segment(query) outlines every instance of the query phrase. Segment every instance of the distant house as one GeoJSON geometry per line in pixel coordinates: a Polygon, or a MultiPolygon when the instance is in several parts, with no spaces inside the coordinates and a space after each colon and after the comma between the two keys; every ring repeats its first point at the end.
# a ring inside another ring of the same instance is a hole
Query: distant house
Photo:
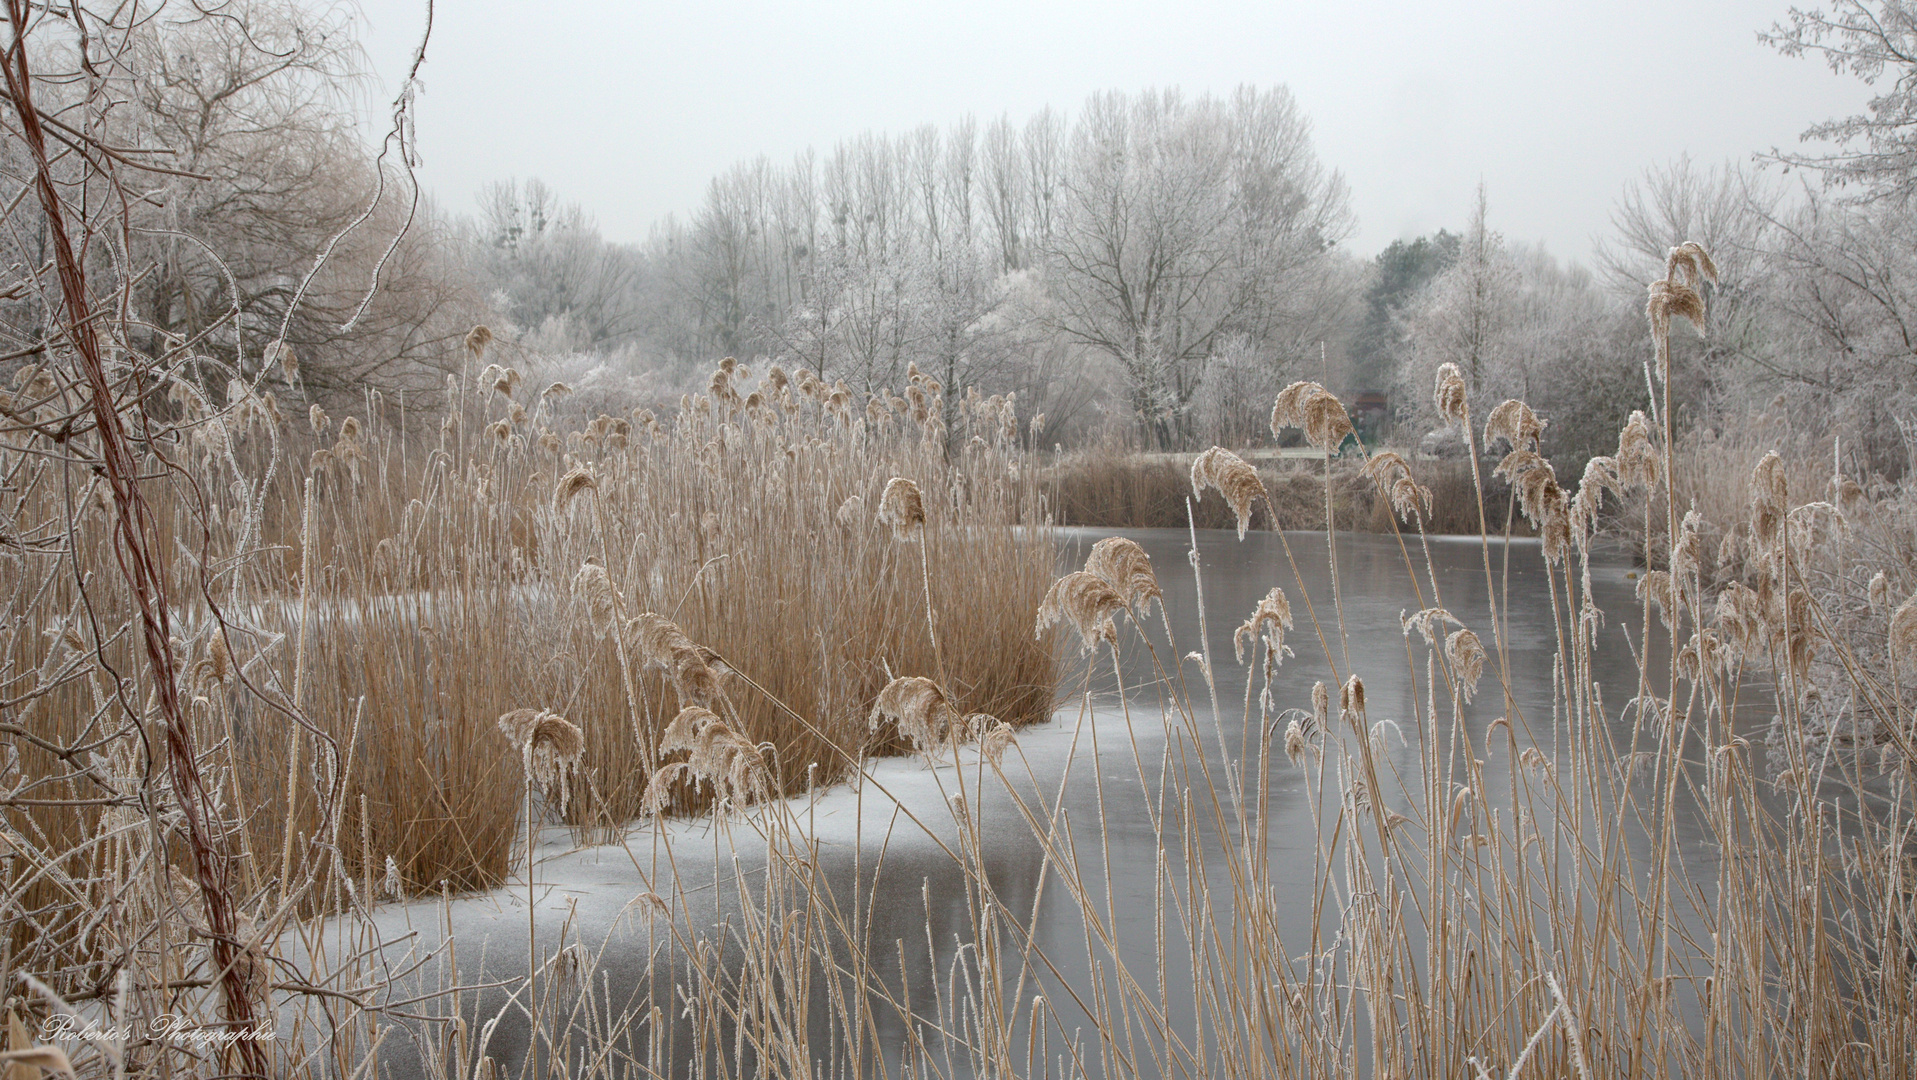
{"type": "Polygon", "coordinates": [[[1354,428],[1361,439],[1368,443],[1376,442],[1387,429],[1389,418],[1389,396],[1384,390],[1362,390],[1355,395],[1349,409],[1354,428]]]}

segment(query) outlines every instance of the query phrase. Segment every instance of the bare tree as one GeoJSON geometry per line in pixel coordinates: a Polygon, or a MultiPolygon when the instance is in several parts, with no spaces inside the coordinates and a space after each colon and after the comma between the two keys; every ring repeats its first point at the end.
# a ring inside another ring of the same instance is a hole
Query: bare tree
{"type": "Polygon", "coordinates": [[[174,5],[131,20],[124,31],[90,39],[92,79],[49,87],[50,107],[94,109],[98,133],[119,145],[166,148],[145,161],[165,166],[127,207],[123,262],[117,267],[156,347],[171,339],[237,368],[257,371],[266,343],[283,341],[300,360],[299,385],[312,392],[371,385],[429,387],[438,383],[437,369],[471,321],[475,297],[432,226],[390,242],[412,210],[398,194],[406,186],[372,159],[360,142],[350,94],[363,77],[362,57],[340,13],[308,11],[285,0],[238,0],[216,6],[174,5]]]}
{"type": "Polygon", "coordinates": [[[1508,359],[1519,273],[1501,235],[1489,227],[1486,190],[1480,183],[1471,221],[1461,240],[1456,257],[1403,314],[1400,327],[1410,349],[1411,360],[1401,372],[1400,400],[1428,427],[1434,418],[1428,398],[1433,375],[1440,365],[1450,363],[1459,367],[1474,398],[1491,392],[1488,385],[1508,359]]]}
{"type": "Polygon", "coordinates": [[[638,327],[638,305],[636,297],[639,257],[635,251],[604,241],[597,227],[575,203],[563,202],[547,187],[536,179],[522,186],[514,181],[494,183],[481,192],[481,233],[472,239],[484,280],[509,320],[526,332],[547,329],[546,339],[567,350],[607,349],[626,342],[638,327]]]}
{"type": "Polygon", "coordinates": [[[1184,440],[1191,431],[1191,407],[1210,354],[1235,334],[1261,339],[1290,317],[1285,302],[1300,274],[1309,272],[1349,227],[1342,180],[1324,174],[1310,148],[1307,124],[1287,91],[1241,88],[1228,102],[1204,97],[1189,102],[1174,92],[1099,96],[1088,103],[1074,131],[1062,213],[1048,247],[1051,280],[1058,297],[1058,327],[1072,339],[1114,360],[1123,374],[1133,413],[1150,443],[1169,446],[1184,440]]]}
{"type": "Polygon", "coordinates": [[[1835,0],[1828,9],[1791,9],[1787,21],[1775,25],[1759,39],[1789,56],[1818,55],[1835,72],[1848,73],[1881,90],[1868,104],[1868,112],[1815,124],[1802,135],[1804,140],[1828,140],[1840,149],[1822,154],[1787,154],[1774,149],[1767,157],[1785,165],[1819,170],[1834,184],[1854,188],[1858,198],[1906,201],[1917,191],[1917,7],[1908,0],[1835,0]]]}

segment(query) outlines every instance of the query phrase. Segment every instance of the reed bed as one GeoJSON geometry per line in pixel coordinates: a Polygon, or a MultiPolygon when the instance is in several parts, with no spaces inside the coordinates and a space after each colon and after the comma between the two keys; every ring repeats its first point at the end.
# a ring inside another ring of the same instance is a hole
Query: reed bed
{"type": "MultiPolygon", "coordinates": [[[[758,379],[730,360],[667,420],[642,407],[618,418],[567,410],[568,390],[483,361],[487,335],[474,333],[466,374],[448,379],[449,408],[425,417],[371,393],[353,416],[284,415],[268,384],[176,377],[161,451],[183,475],[146,484],[172,597],[172,646],[206,800],[226,851],[217,864],[243,918],[234,932],[262,1005],[276,982],[311,990],[326,980],[266,958],[288,926],[388,899],[489,889],[509,880],[518,832],[552,819],[602,839],[641,817],[737,805],[840,782],[866,758],[914,750],[913,731],[871,713],[893,676],[926,676],[979,733],[1048,716],[1053,696],[1053,652],[1029,623],[1054,561],[1037,502],[1009,402],[968,397],[955,433],[940,423],[942,387],[915,372],[907,391],[854,402],[845,388],[770,368],[758,379]],[[709,748],[723,727],[749,786],[683,767],[686,749],[709,748]],[[694,705],[723,722],[690,735],[673,723],[694,705]],[[577,731],[562,753],[532,732],[577,731]]],[[[102,1001],[150,1017],[210,988],[203,921],[157,736],[128,598],[114,566],[112,498],[38,451],[42,432],[15,428],[3,453],[14,520],[27,523],[0,572],[11,618],[4,645],[10,702],[0,750],[0,901],[7,913],[0,961],[14,1012],[44,1018],[50,1005],[18,980],[25,973],[68,1004],[102,1001]]],[[[209,1068],[148,1044],[130,1048],[135,1070],[209,1068]]]]}

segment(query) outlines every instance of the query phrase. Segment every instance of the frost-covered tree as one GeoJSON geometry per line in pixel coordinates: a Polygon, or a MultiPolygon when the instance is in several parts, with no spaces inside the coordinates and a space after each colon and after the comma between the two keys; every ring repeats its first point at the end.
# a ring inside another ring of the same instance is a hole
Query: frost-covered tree
{"type": "Polygon", "coordinates": [[[1152,445],[1176,446],[1191,436],[1193,402],[1212,354],[1237,337],[1260,343],[1299,316],[1290,303],[1298,285],[1350,229],[1343,180],[1322,169],[1311,147],[1308,122],[1283,88],[1260,92],[1247,86],[1224,100],[1203,96],[1190,100],[1173,91],[1102,95],[1089,101],[1074,127],[1062,202],[1047,254],[1047,274],[1056,299],[1057,327],[1068,337],[1116,363],[1142,436],[1152,445]]]}
{"type": "Polygon", "coordinates": [[[1835,143],[1838,149],[1824,154],[1787,154],[1774,150],[1769,157],[1786,165],[1812,168],[1864,200],[1888,198],[1902,202],[1917,194],[1917,4],[1909,0],[1836,0],[1827,7],[1805,11],[1792,7],[1787,20],[1759,38],[1789,56],[1817,55],[1835,72],[1853,74],[1878,90],[1863,113],[1815,124],[1802,137],[1835,143]]]}
{"type": "MultiPolygon", "coordinates": [[[[1596,261],[1603,282],[1623,304],[1641,307],[1647,283],[1662,276],[1669,250],[1686,241],[1697,241],[1711,252],[1720,269],[1719,281],[1703,286],[1709,302],[1704,335],[1681,333],[1672,336],[1672,400],[1693,416],[1731,401],[1750,380],[1752,365],[1765,369],[1790,360],[1777,354],[1781,342],[1766,312],[1778,285],[1780,268],[1771,253],[1779,237],[1775,218],[1783,199],[1779,187],[1759,171],[1733,164],[1701,168],[1682,155],[1668,164],[1652,167],[1622,191],[1611,213],[1612,233],[1597,244],[1596,261]]],[[[1652,352],[1647,326],[1639,331],[1636,351],[1647,358],[1652,352]]]]}
{"type": "MultiPolygon", "coordinates": [[[[283,337],[299,367],[281,365],[296,396],[379,386],[437,387],[437,368],[470,325],[476,301],[428,208],[413,207],[410,186],[396,160],[378,163],[359,138],[352,93],[365,74],[349,17],[337,9],[313,11],[285,0],[231,0],[216,6],[175,4],[139,8],[66,4],[45,17],[79,32],[35,61],[41,71],[70,73],[49,78],[40,106],[53,115],[71,116],[113,147],[134,147],[141,167],[123,164],[135,197],[125,208],[125,232],[97,246],[104,280],[121,279],[126,302],[151,340],[133,343],[158,355],[183,348],[218,394],[232,374],[258,375],[269,344],[283,337]]],[[[44,230],[0,235],[0,263],[46,264],[44,230]]],[[[35,296],[13,297],[0,319],[18,328],[35,328],[46,316],[35,296]]]]}
{"type": "Polygon", "coordinates": [[[1898,475],[1909,461],[1902,427],[1917,416],[1917,230],[1906,212],[1888,203],[1858,207],[1808,192],[1800,203],[1779,214],[1767,258],[1774,269],[1761,303],[1770,348],[1745,356],[1748,387],[1766,397],[1779,393],[1800,407],[1790,410],[1806,424],[1843,437],[1863,468],[1898,475]]]}
{"type": "Polygon", "coordinates": [[[605,241],[594,223],[576,203],[563,202],[543,182],[534,179],[522,185],[513,180],[490,185],[480,193],[481,219],[476,245],[478,265],[501,313],[524,332],[539,334],[548,347],[570,351],[607,349],[626,343],[637,328],[639,260],[635,251],[605,241]]]}
{"type": "Polygon", "coordinates": [[[1352,391],[1388,389],[1398,380],[1398,370],[1406,358],[1398,327],[1403,308],[1420,297],[1425,287],[1456,259],[1461,237],[1441,229],[1433,236],[1394,241],[1372,261],[1364,291],[1361,322],[1354,330],[1345,385],[1352,391]]]}
{"type": "Polygon", "coordinates": [[[1481,418],[1507,397],[1525,400],[1549,421],[1544,451],[1559,460],[1562,472],[1580,469],[1584,459],[1601,450],[1631,409],[1644,406],[1644,390],[1632,337],[1642,322],[1642,303],[1604,288],[1587,268],[1563,264],[1538,247],[1507,242],[1489,226],[1486,200],[1481,188],[1471,223],[1460,238],[1456,258],[1399,316],[1398,327],[1410,354],[1397,394],[1403,412],[1400,431],[1412,438],[1439,427],[1430,399],[1437,366],[1453,362],[1467,376],[1473,413],[1481,418]]]}
{"type": "Polygon", "coordinates": [[[1421,297],[1402,315],[1401,332],[1409,350],[1409,361],[1400,372],[1403,385],[1398,397],[1407,409],[1430,411],[1429,388],[1438,366],[1454,363],[1463,374],[1474,400],[1507,389],[1506,365],[1523,361],[1514,354],[1513,328],[1519,271],[1500,234],[1489,227],[1486,188],[1480,183],[1471,221],[1446,269],[1431,281],[1421,297]]]}

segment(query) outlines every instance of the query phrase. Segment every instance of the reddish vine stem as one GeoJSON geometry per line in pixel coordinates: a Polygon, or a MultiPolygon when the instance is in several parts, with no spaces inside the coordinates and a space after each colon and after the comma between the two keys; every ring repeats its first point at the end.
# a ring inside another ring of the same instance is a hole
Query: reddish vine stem
{"type": "MultiPolygon", "coordinates": [[[[166,726],[165,745],[173,791],[182,811],[223,996],[223,1016],[232,1031],[250,1031],[258,1023],[235,938],[236,919],[229,884],[224,832],[211,823],[193,741],[179,696],[177,660],[173,650],[165,581],[151,555],[156,530],[150,509],[137,483],[138,466],[108,380],[84,271],[69,235],[65,210],[53,182],[40,115],[31,98],[32,76],[25,47],[30,11],[26,0],[5,0],[12,36],[4,55],[4,81],[34,167],[34,188],[45,215],[66,314],[66,334],[78,359],[100,444],[100,469],[115,496],[116,560],[137,606],[154,697],[166,726]]],[[[242,1038],[233,1041],[241,1075],[265,1080],[268,1066],[259,1040],[242,1038]]],[[[138,718],[122,687],[122,704],[138,718]]]]}

